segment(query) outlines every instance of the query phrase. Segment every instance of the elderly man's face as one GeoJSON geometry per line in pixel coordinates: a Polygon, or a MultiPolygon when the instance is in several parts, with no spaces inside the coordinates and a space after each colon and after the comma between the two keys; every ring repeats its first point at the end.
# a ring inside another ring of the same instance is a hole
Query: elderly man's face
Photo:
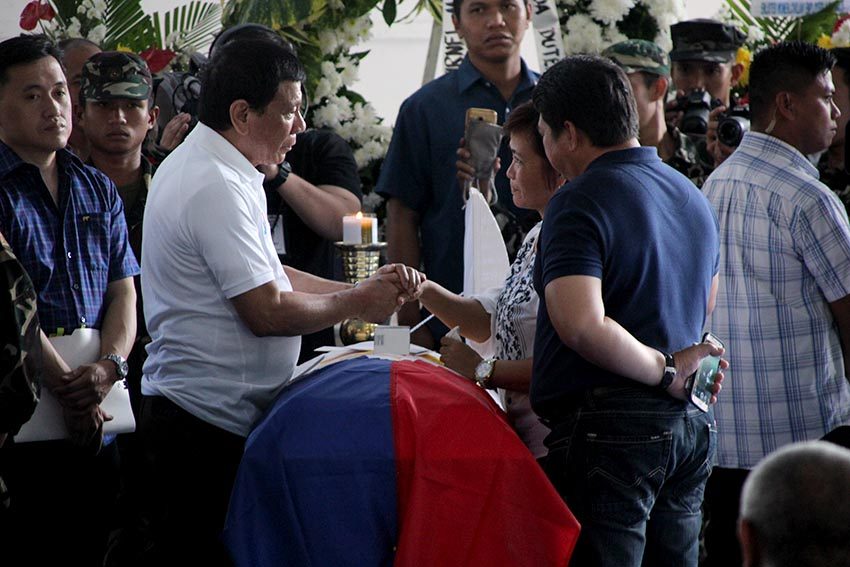
{"type": "Polygon", "coordinates": [[[294,81],[284,81],[280,85],[274,98],[263,111],[249,110],[249,125],[250,131],[248,141],[250,148],[248,152],[248,157],[254,165],[270,164],[279,164],[284,160],[286,153],[295,145],[295,135],[305,129],[305,124],[300,111],[301,105],[301,95],[300,82],[294,81]]]}
{"type": "Polygon", "coordinates": [[[71,103],[64,73],[59,62],[53,56],[47,56],[30,63],[13,66],[7,70],[7,83],[0,88],[0,135],[5,143],[23,157],[53,152],[66,146],[71,129],[71,103]]]}

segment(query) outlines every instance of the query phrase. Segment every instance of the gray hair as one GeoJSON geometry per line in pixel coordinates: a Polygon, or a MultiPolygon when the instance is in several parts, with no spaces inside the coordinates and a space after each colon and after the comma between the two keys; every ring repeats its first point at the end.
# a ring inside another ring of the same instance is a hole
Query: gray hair
{"type": "Polygon", "coordinates": [[[740,520],[749,523],[755,531],[759,547],[767,564],[776,567],[837,567],[850,565],[850,451],[827,442],[814,441],[789,445],[768,456],[752,471],[744,485],[741,498],[740,520]]]}

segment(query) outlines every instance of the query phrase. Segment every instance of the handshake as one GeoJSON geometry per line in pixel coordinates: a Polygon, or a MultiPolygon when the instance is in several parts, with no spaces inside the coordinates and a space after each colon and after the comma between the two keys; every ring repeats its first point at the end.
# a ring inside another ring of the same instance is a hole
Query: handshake
{"type": "Polygon", "coordinates": [[[421,294],[421,288],[426,276],[417,270],[403,264],[390,264],[380,267],[374,275],[356,285],[350,292],[355,299],[356,304],[357,316],[366,321],[378,323],[385,321],[399,308],[407,302],[417,300],[421,294]]]}

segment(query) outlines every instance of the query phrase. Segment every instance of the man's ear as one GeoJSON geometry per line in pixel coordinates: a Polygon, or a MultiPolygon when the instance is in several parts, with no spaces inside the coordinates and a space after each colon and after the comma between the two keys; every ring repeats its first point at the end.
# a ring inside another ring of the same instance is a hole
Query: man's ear
{"type": "Polygon", "coordinates": [[[776,110],[776,114],[786,120],[790,120],[794,119],[796,112],[794,96],[793,94],[787,91],[783,91],[776,94],[775,97],[774,102],[776,110]]]}
{"type": "Polygon", "coordinates": [[[580,142],[580,136],[584,134],[570,121],[564,121],[564,128],[560,136],[565,138],[564,144],[567,150],[571,152],[576,150],[580,142]]]}
{"type": "Polygon", "coordinates": [[[669,86],[669,78],[665,76],[659,76],[655,82],[651,96],[652,103],[660,100],[664,101],[666,97],[669,86]]]}
{"type": "Polygon", "coordinates": [[[760,566],[762,561],[757,532],[752,524],[745,519],[740,519],[738,523],[738,538],[740,545],[743,563],[743,567],[756,567],[760,566]]]}
{"type": "Polygon", "coordinates": [[[149,109],[148,116],[148,130],[152,130],[155,126],[160,112],[159,106],[154,105],[149,109]]]}
{"type": "Polygon", "coordinates": [[[249,128],[248,126],[250,106],[245,99],[239,99],[232,102],[229,108],[229,114],[233,127],[238,134],[247,135],[249,128]]]}
{"type": "Polygon", "coordinates": [[[744,64],[736,62],[732,64],[731,71],[731,86],[736,86],[738,83],[744,71],[744,64]]]}

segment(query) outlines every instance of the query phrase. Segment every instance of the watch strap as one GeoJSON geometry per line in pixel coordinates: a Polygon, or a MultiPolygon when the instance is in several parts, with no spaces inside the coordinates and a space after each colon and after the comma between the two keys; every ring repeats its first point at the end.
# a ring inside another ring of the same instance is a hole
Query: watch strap
{"type": "Polygon", "coordinates": [[[665,360],[665,365],[661,381],[658,386],[661,389],[665,391],[669,388],[675,378],[676,374],[675,361],[673,355],[669,353],[663,353],[665,360]]]}
{"type": "Polygon", "coordinates": [[[276,190],[287,181],[288,177],[292,170],[291,165],[286,160],[278,164],[278,172],[276,176],[270,180],[264,181],[263,185],[266,190],[276,190]]]}

